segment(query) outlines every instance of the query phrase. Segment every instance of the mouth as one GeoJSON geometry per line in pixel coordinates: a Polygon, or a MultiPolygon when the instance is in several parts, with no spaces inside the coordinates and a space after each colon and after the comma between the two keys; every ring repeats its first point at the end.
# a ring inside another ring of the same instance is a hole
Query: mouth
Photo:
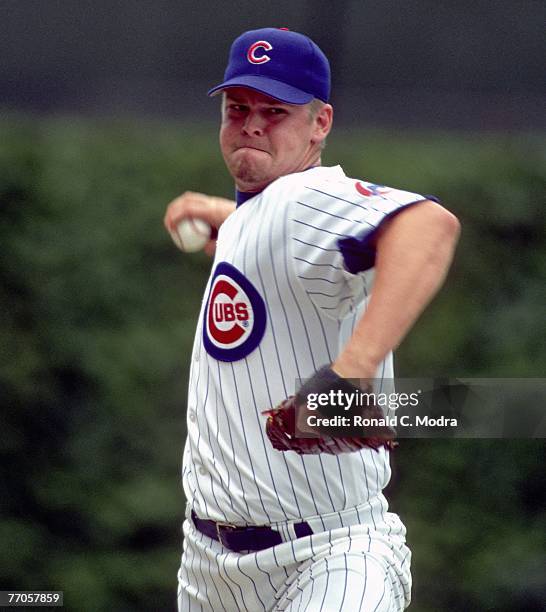
{"type": "Polygon", "coordinates": [[[266,153],[268,152],[260,148],[248,145],[241,145],[243,146],[236,147],[236,149],[234,150],[238,151],[246,149],[258,151],[266,153]]]}

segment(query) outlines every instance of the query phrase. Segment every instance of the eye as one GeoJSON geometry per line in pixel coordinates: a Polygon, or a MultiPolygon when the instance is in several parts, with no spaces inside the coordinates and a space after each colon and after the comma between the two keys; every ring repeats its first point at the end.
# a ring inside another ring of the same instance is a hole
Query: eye
{"type": "Polygon", "coordinates": [[[269,110],[270,114],[275,115],[279,115],[286,114],[287,112],[284,108],[278,107],[271,107],[269,110]]]}

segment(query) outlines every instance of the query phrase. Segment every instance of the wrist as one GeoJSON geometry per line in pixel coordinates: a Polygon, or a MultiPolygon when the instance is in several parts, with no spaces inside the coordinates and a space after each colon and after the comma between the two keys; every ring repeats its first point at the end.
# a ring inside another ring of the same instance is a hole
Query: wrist
{"type": "Polygon", "coordinates": [[[332,363],[331,368],[336,374],[342,378],[349,379],[373,379],[375,376],[380,363],[370,360],[369,361],[354,358],[350,355],[345,353],[341,355],[332,363]]]}

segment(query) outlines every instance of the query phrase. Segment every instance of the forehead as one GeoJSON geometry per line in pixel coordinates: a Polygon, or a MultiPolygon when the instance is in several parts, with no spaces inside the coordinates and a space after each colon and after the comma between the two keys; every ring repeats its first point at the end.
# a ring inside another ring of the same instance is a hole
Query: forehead
{"type": "Polygon", "coordinates": [[[226,100],[249,104],[258,104],[277,105],[294,108],[297,108],[306,105],[293,105],[282,102],[277,99],[252,89],[244,87],[232,87],[224,89],[224,95],[226,100]]]}

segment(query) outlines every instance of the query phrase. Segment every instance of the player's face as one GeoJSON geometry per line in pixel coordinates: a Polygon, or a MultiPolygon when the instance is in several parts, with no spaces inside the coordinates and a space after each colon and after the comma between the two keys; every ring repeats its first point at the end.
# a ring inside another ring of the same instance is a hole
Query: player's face
{"type": "Polygon", "coordinates": [[[320,144],[330,130],[332,118],[332,106],[326,105],[317,113],[312,116],[309,105],[293,105],[282,103],[275,99],[255,91],[243,87],[227,89],[224,96],[220,134],[220,145],[225,162],[239,190],[251,192],[259,191],[281,176],[300,171],[318,163],[320,159],[320,144]]]}

